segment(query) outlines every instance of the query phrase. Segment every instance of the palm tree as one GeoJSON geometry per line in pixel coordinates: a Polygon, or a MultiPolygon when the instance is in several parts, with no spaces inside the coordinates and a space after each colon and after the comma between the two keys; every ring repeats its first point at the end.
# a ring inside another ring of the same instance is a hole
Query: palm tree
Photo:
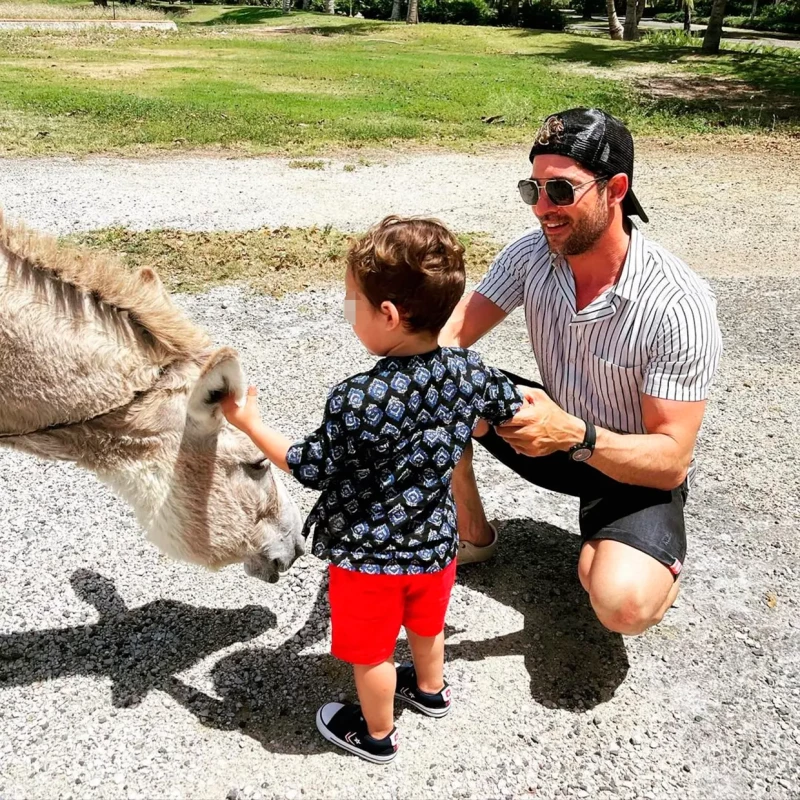
{"type": "Polygon", "coordinates": [[[708,23],[705,33],[702,48],[703,52],[710,53],[718,53],[722,34],[722,27],[725,9],[727,0],[713,0],[708,23]]]}
{"type": "Polygon", "coordinates": [[[401,17],[401,0],[393,0],[392,10],[390,20],[393,21],[399,21],[401,17]]]}
{"type": "Polygon", "coordinates": [[[606,0],[610,37],[614,40],[623,40],[623,30],[618,18],[614,4],[614,0],[606,0]]]}
{"type": "Polygon", "coordinates": [[[683,26],[684,33],[691,34],[691,20],[695,9],[694,0],[681,0],[681,4],[683,8],[684,15],[683,26]]]}
{"type": "Polygon", "coordinates": [[[325,0],[325,9],[327,14],[334,15],[335,13],[335,0],[325,0]]]}
{"type": "Polygon", "coordinates": [[[639,35],[637,13],[638,0],[627,0],[623,39],[630,41],[634,41],[639,39],[639,35]]]}
{"type": "Polygon", "coordinates": [[[407,16],[406,20],[407,24],[418,24],[419,20],[418,7],[418,0],[409,0],[407,16]]]}

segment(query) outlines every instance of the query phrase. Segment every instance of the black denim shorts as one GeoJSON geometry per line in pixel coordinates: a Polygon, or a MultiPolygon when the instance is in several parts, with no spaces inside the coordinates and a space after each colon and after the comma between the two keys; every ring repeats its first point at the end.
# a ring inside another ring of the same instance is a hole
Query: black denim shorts
{"type": "MultiPolygon", "coordinates": [[[[686,483],[670,491],[625,484],[610,478],[588,464],[571,461],[565,452],[559,451],[546,456],[532,457],[518,454],[491,428],[489,433],[476,440],[500,461],[526,480],[545,489],[578,497],[580,502],[580,529],[582,541],[605,539],[616,540],[646,553],[667,566],[675,577],[679,575],[685,561],[686,543],[684,508],[688,492],[686,483]]],[[[540,384],[506,373],[517,384],[543,389],[540,384]]]]}

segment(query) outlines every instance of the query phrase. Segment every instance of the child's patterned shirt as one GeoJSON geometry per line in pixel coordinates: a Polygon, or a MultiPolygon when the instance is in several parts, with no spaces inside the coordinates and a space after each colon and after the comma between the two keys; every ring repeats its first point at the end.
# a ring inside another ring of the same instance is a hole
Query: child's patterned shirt
{"type": "Polygon", "coordinates": [[[313,554],[343,568],[375,574],[413,574],[443,570],[457,553],[456,513],[451,490],[451,474],[469,440],[479,417],[495,425],[509,420],[523,404],[512,382],[498,370],[484,365],[477,353],[461,348],[439,348],[423,355],[381,358],[371,371],[352,376],[330,391],[322,427],[288,450],[287,461],[295,477],[307,487],[323,491],[305,524],[305,535],[315,528],[313,554]]]}

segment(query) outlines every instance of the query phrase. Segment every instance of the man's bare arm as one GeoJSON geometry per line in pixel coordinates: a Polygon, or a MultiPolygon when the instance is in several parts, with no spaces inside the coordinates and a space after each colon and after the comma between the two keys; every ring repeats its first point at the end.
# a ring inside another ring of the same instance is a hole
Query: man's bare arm
{"type": "Polygon", "coordinates": [[[461,300],[452,313],[450,318],[440,333],[439,342],[440,346],[447,346],[470,347],[504,319],[508,314],[493,302],[477,292],[472,291],[461,300]]]}
{"type": "Polygon", "coordinates": [[[671,489],[677,487],[685,480],[691,461],[696,440],[706,407],[706,401],[688,402],[665,400],[645,395],[642,399],[643,422],[648,433],[643,435],[613,433],[604,429],[598,429],[595,451],[589,463],[608,476],[622,482],[662,489],[671,489]]]}
{"type": "MultiPolygon", "coordinates": [[[[647,434],[620,434],[598,427],[594,453],[587,463],[612,478],[624,483],[668,490],[678,487],[686,477],[706,405],[705,401],[691,402],[671,401],[642,395],[643,419],[647,434]]],[[[532,456],[546,455],[557,450],[567,451],[573,445],[584,440],[585,426],[580,419],[565,412],[541,390],[520,387],[529,402],[512,420],[497,429],[499,434],[518,452],[532,456]]]]}

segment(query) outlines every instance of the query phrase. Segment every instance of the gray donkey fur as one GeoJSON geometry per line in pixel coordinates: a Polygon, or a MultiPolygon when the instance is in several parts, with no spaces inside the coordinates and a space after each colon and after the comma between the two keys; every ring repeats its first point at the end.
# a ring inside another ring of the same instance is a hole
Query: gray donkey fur
{"type": "Polygon", "coordinates": [[[303,551],[300,513],[268,463],[250,440],[225,422],[218,403],[227,392],[242,393],[245,386],[236,352],[228,348],[212,349],[207,336],[176,309],[155,273],[147,267],[135,274],[119,265],[112,257],[61,246],[52,239],[6,223],[0,213],[0,443],[48,459],[70,460],[93,472],[132,506],[151,540],[170,556],[216,569],[242,561],[248,573],[272,581],[303,551]]]}

